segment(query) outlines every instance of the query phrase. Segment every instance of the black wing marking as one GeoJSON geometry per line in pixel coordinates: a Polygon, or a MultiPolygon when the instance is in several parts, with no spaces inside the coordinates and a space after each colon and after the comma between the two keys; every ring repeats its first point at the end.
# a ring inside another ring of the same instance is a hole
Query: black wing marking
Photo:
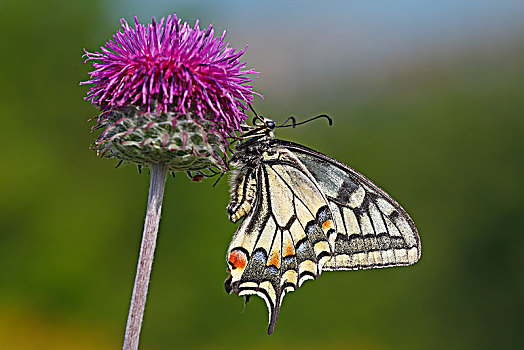
{"type": "Polygon", "coordinates": [[[348,166],[328,156],[298,144],[281,140],[271,140],[272,146],[288,148],[302,162],[316,180],[327,199],[336,224],[335,256],[324,265],[324,270],[345,270],[404,265],[411,265],[419,260],[421,252],[421,246],[418,232],[412,220],[405,210],[389,195],[364,176],[348,166]]]}

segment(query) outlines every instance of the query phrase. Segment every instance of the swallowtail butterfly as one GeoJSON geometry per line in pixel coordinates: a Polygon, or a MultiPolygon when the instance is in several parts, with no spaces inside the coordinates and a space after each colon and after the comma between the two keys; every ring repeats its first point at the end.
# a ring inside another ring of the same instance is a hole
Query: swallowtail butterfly
{"type": "MultiPolygon", "coordinates": [[[[322,271],[352,270],[404,265],[411,265],[419,260],[421,252],[420,240],[416,227],[407,212],[391,197],[368,179],[350,167],[328,156],[299,144],[274,138],[275,121],[255,115],[254,126],[247,127],[235,149],[231,164],[234,169],[230,178],[231,198],[227,211],[232,222],[242,221],[232,239],[226,256],[229,275],[225,282],[225,290],[249,298],[253,293],[263,298],[269,311],[269,335],[274,331],[281,304],[285,294],[297,290],[306,280],[318,278],[322,271]]],[[[293,117],[293,126],[297,125],[293,117]]]]}

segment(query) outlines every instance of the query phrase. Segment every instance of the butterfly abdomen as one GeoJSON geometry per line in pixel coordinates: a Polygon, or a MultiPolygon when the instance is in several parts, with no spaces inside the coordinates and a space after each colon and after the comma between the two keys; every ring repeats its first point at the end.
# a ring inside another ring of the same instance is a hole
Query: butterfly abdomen
{"type": "Polygon", "coordinates": [[[229,217],[232,222],[236,222],[247,214],[251,210],[255,199],[257,186],[256,181],[255,169],[245,167],[238,171],[232,173],[230,184],[231,197],[227,210],[229,217]]]}

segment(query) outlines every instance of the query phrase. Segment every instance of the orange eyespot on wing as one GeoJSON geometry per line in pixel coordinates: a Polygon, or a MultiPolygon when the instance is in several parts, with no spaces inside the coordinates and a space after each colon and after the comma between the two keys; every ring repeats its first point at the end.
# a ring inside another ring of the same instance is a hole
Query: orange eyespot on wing
{"type": "Polygon", "coordinates": [[[245,253],[241,251],[237,250],[231,252],[228,259],[231,266],[235,269],[237,268],[244,269],[247,263],[247,258],[245,253]]]}
{"type": "Polygon", "coordinates": [[[333,228],[333,221],[330,219],[329,219],[325,221],[322,225],[324,229],[324,230],[328,230],[332,228],[333,228]]]}
{"type": "Polygon", "coordinates": [[[279,264],[279,255],[278,251],[274,251],[274,252],[268,264],[268,266],[272,265],[274,266],[278,269],[280,267],[279,264]]]}
{"type": "Polygon", "coordinates": [[[290,245],[286,245],[284,249],[284,257],[291,256],[295,254],[293,245],[289,244],[290,245]]]}

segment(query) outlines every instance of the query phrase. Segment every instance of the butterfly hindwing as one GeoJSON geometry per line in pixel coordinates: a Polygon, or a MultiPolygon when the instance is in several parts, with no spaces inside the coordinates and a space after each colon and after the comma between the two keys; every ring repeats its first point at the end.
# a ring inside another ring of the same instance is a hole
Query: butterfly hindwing
{"type": "Polygon", "coordinates": [[[334,254],[334,245],[330,244],[330,236],[335,233],[333,217],[327,200],[313,177],[293,153],[284,148],[277,148],[262,156],[260,164],[253,168],[240,165],[240,171],[234,174],[232,181],[232,198],[228,209],[232,222],[245,217],[234,236],[228,251],[227,258],[231,276],[226,282],[226,290],[233,291],[239,295],[257,294],[264,299],[269,311],[269,334],[274,330],[280,307],[285,294],[298,288],[308,279],[315,279],[320,275],[322,267],[334,254]],[[249,193],[254,193],[252,199],[249,193]]]}

